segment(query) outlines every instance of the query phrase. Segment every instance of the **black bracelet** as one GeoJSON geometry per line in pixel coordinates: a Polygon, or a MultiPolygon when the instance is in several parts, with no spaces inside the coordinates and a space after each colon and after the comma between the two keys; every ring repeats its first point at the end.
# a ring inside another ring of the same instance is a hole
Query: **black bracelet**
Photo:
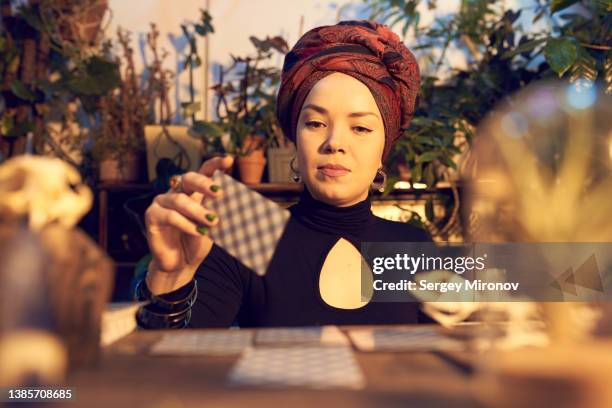
{"type": "Polygon", "coordinates": [[[172,315],[161,314],[153,313],[145,307],[141,307],[136,314],[136,319],[138,326],[147,329],[179,329],[187,327],[191,318],[191,309],[187,309],[183,312],[172,315]]]}
{"type": "Polygon", "coordinates": [[[151,306],[152,304],[155,310],[158,310],[168,312],[172,312],[183,311],[192,307],[196,300],[198,292],[197,287],[197,281],[194,279],[190,282],[191,288],[188,295],[182,299],[174,301],[170,301],[162,298],[163,295],[154,295],[149,289],[144,278],[138,282],[135,289],[135,296],[137,301],[149,301],[151,306]]]}
{"type": "Polygon", "coordinates": [[[194,278],[191,283],[191,288],[188,295],[184,298],[176,301],[169,301],[151,293],[144,278],[136,284],[135,295],[137,300],[150,302],[146,305],[140,307],[137,313],[136,318],[138,326],[149,329],[178,329],[186,327],[189,323],[191,318],[191,310],[197,298],[197,282],[194,278]]]}

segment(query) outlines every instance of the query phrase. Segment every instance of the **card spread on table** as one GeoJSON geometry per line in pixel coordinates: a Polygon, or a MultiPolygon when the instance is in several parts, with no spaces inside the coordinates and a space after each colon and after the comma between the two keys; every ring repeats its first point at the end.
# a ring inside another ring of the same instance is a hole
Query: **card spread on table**
{"type": "Polygon", "coordinates": [[[404,351],[450,351],[461,350],[465,348],[464,343],[456,339],[450,338],[439,332],[436,328],[428,327],[413,327],[409,328],[387,328],[365,329],[355,329],[349,331],[349,337],[357,349],[361,351],[387,351],[391,352],[395,351],[399,352],[404,351]]]}
{"type": "Polygon", "coordinates": [[[301,346],[297,347],[283,347],[253,348],[245,351],[229,373],[229,385],[236,386],[284,387],[291,386],[320,389],[331,388],[344,388],[359,389],[365,387],[365,378],[350,348],[345,346],[301,346]]]}
{"type": "Polygon", "coordinates": [[[204,198],[202,204],[219,216],[219,223],[214,227],[210,229],[210,235],[214,242],[255,272],[261,276],[265,274],[280,238],[290,217],[289,211],[280,207],[275,203],[243,184],[237,181],[220,170],[216,170],[213,175],[212,180],[224,190],[224,196],[217,199],[204,198]]]}
{"type": "Polygon", "coordinates": [[[248,331],[243,331],[235,329],[230,330],[220,331],[203,332],[195,330],[171,332],[167,334],[158,342],[152,346],[150,353],[157,355],[230,355],[239,354],[252,345],[252,333],[248,331]]]}
{"type": "Polygon", "coordinates": [[[337,326],[330,325],[330,326],[305,327],[287,328],[273,328],[259,329],[255,336],[255,341],[256,345],[290,345],[294,344],[298,345],[348,345],[349,342],[346,336],[339,330],[337,326]]]}

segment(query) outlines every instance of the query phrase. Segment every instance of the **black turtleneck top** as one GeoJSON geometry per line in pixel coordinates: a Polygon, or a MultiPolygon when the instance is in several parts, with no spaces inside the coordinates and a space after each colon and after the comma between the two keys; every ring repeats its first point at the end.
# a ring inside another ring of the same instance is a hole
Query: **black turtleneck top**
{"type": "Polygon", "coordinates": [[[339,309],[326,304],[321,296],[319,288],[319,275],[328,253],[340,238],[345,238],[359,251],[361,242],[413,242],[432,241],[426,232],[408,224],[386,220],[372,214],[370,198],[349,207],[337,207],[315,200],[305,188],[298,203],[289,208],[291,215],[265,276],[258,276],[216,244],[200,266],[195,276],[198,286],[198,297],[193,307],[189,327],[228,327],[234,324],[244,327],[304,326],[332,324],[383,324],[416,323],[421,319],[417,303],[371,302],[359,309],[339,309]]]}

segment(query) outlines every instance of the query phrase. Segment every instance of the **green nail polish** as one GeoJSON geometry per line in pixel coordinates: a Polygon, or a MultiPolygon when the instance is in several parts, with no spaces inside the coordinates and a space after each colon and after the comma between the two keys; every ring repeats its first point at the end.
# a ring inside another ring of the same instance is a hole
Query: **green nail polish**
{"type": "Polygon", "coordinates": [[[217,217],[216,214],[210,213],[209,214],[205,214],[207,215],[205,216],[208,221],[213,222],[216,218],[217,217]]]}
{"type": "Polygon", "coordinates": [[[197,230],[201,235],[203,235],[207,234],[208,230],[208,228],[204,226],[199,226],[198,225],[197,230]]]}
{"type": "Polygon", "coordinates": [[[216,192],[217,192],[222,188],[218,185],[214,184],[210,186],[211,191],[216,192]]]}

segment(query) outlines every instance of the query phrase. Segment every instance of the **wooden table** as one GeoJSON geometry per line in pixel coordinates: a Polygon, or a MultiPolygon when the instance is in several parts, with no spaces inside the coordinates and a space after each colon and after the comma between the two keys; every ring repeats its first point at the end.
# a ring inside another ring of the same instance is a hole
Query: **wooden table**
{"type": "MultiPolygon", "coordinates": [[[[359,391],[337,389],[329,390],[314,390],[302,388],[265,389],[259,388],[229,388],[226,383],[227,375],[239,356],[225,357],[199,356],[195,357],[166,357],[149,355],[148,350],[166,331],[137,331],[120,340],[103,351],[99,364],[95,367],[77,370],[68,378],[67,385],[76,389],[77,400],[65,406],[103,407],[107,408],[124,407],[178,408],[187,407],[324,407],[328,406],[375,407],[477,407],[482,406],[470,391],[472,380],[468,370],[456,361],[469,361],[469,355],[454,355],[425,352],[404,352],[400,353],[362,352],[354,350],[356,359],[366,378],[366,387],[359,391]]],[[[345,331],[350,327],[340,327],[345,331]]]]}

